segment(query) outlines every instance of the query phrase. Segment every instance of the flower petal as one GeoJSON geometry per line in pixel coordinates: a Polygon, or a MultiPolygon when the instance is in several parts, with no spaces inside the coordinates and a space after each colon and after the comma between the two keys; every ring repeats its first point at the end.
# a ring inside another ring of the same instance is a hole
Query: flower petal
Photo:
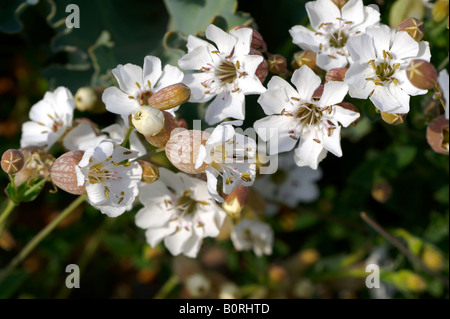
{"type": "Polygon", "coordinates": [[[310,101],[316,89],[320,86],[321,82],[320,77],[315,74],[308,66],[305,65],[300,68],[294,71],[291,81],[297,89],[300,99],[306,101],[310,101]]]}
{"type": "Polygon", "coordinates": [[[297,142],[297,140],[291,137],[291,130],[295,129],[296,123],[292,117],[277,115],[272,115],[256,121],[254,124],[255,129],[260,138],[269,143],[268,148],[271,155],[289,151],[294,148],[294,147],[297,142]]]}
{"type": "Polygon", "coordinates": [[[237,42],[237,38],[234,36],[229,34],[218,27],[212,24],[207,27],[205,34],[207,39],[213,41],[216,45],[219,51],[226,56],[230,55],[234,47],[237,42]]]}
{"type": "Polygon", "coordinates": [[[348,86],[345,82],[331,81],[324,85],[324,90],[322,95],[318,103],[321,107],[325,107],[334,105],[342,102],[344,98],[348,92],[348,86]]]}
{"type": "Polygon", "coordinates": [[[153,89],[155,85],[156,85],[162,74],[162,70],[161,61],[158,57],[152,56],[146,56],[144,59],[143,73],[142,74],[143,80],[143,84],[150,87],[148,87],[148,89],[153,89]],[[148,82],[150,82],[150,86],[148,84],[148,82]]]}

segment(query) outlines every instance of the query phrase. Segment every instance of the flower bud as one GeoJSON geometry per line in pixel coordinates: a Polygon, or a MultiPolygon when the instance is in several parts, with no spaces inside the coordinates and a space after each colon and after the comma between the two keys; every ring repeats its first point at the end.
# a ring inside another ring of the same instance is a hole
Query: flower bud
{"type": "Polygon", "coordinates": [[[186,120],[182,118],[178,118],[180,119],[177,119],[177,123],[180,128],[188,129],[188,124],[186,120]]]}
{"type": "Polygon", "coordinates": [[[407,113],[401,114],[393,113],[381,112],[381,116],[384,121],[389,124],[394,125],[399,125],[403,124],[407,116],[407,113]]]}
{"type": "Polygon", "coordinates": [[[429,244],[424,244],[423,249],[422,255],[421,257],[425,265],[429,268],[436,271],[440,271],[444,269],[445,265],[445,260],[443,255],[433,246],[429,244]]]}
{"type": "Polygon", "coordinates": [[[162,111],[162,112],[164,116],[164,128],[158,133],[152,136],[146,136],[146,140],[152,145],[156,147],[161,148],[165,146],[167,142],[170,138],[171,134],[174,129],[179,128],[178,123],[174,116],[170,113],[165,111],[162,111]]]}
{"type": "Polygon", "coordinates": [[[146,183],[152,183],[158,179],[159,179],[159,170],[157,166],[147,161],[143,160],[139,160],[138,162],[142,169],[142,174],[141,181],[145,182],[146,183]]]}
{"type": "Polygon", "coordinates": [[[392,192],[392,188],[390,184],[384,181],[380,181],[373,185],[371,193],[373,198],[377,201],[381,203],[385,203],[391,198],[392,192]]]}
{"type": "Polygon", "coordinates": [[[438,0],[434,5],[432,9],[432,18],[437,22],[439,22],[443,20],[447,17],[449,16],[449,0],[438,0]]]}
{"type": "Polygon", "coordinates": [[[225,195],[224,200],[226,201],[222,205],[223,208],[228,215],[234,218],[239,217],[243,208],[247,204],[248,198],[248,188],[241,185],[239,185],[229,194],[225,195]]]}
{"type": "Polygon", "coordinates": [[[330,81],[338,81],[342,82],[345,80],[345,76],[348,69],[349,68],[336,68],[328,71],[325,76],[325,83],[329,82],[330,81]]]}
{"type": "Polygon", "coordinates": [[[412,38],[418,42],[420,42],[424,36],[425,28],[423,21],[420,20],[416,18],[408,18],[402,22],[399,26],[397,31],[404,31],[408,33],[412,38]]]}
{"type": "Polygon", "coordinates": [[[14,149],[10,149],[6,151],[2,154],[1,161],[1,166],[4,171],[8,174],[11,175],[15,174],[20,171],[23,167],[25,163],[25,159],[23,153],[19,150],[14,149]]]}
{"type": "Polygon", "coordinates": [[[260,49],[264,51],[265,49],[266,51],[266,44],[261,34],[256,30],[250,27],[241,25],[239,26],[235,26],[233,29],[233,30],[237,30],[243,28],[253,29],[252,37],[251,48],[256,50],[260,49]]]}
{"type": "Polygon", "coordinates": [[[195,167],[196,161],[199,154],[200,146],[205,144],[210,135],[209,133],[196,130],[183,130],[172,135],[167,143],[165,147],[165,152],[168,159],[175,167],[184,172],[191,174],[197,174],[204,173],[208,165],[205,163],[197,169],[195,167]]]}
{"type": "Polygon", "coordinates": [[[211,288],[211,282],[204,274],[200,273],[196,273],[186,279],[185,286],[187,290],[188,296],[196,298],[203,298],[210,292],[211,288]]]}
{"type": "Polygon", "coordinates": [[[146,137],[150,137],[159,133],[164,127],[164,114],[159,109],[155,107],[144,106],[137,109],[132,115],[132,123],[137,130],[146,137]]]}
{"type": "Polygon", "coordinates": [[[148,100],[148,105],[156,108],[162,111],[170,109],[178,106],[188,101],[190,97],[190,88],[182,83],[177,83],[172,85],[171,85],[164,88],[151,95],[151,96],[148,100]]]}
{"type": "Polygon", "coordinates": [[[406,71],[407,72],[407,76],[410,82],[416,87],[420,89],[427,90],[435,88],[437,82],[438,74],[434,66],[430,63],[424,60],[415,59],[411,61],[406,71]]]}
{"type": "Polygon", "coordinates": [[[263,57],[263,60],[259,65],[256,71],[255,70],[255,74],[259,79],[261,83],[265,83],[264,82],[268,74],[269,65],[268,64],[267,60],[265,59],[264,58],[263,54],[257,50],[253,49],[250,49],[250,55],[258,55],[263,57]]]}
{"type": "Polygon", "coordinates": [[[438,153],[449,156],[449,120],[443,115],[434,119],[427,129],[427,139],[428,143],[433,150],[438,153]]]}
{"type": "Polygon", "coordinates": [[[88,87],[80,87],[77,91],[74,97],[75,105],[76,109],[82,112],[88,111],[94,113],[101,113],[106,111],[105,105],[103,103],[101,99],[101,95],[104,90],[88,87]]]}
{"type": "Polygon", "coordinates": [[[56,186],[65,191],[71,194],[80,195],[86,193],[85,186],[78,186],[77,176],[75,168],[81,160],[84,154],[84,151],[71,151],[62,155],[56,159],[50,169],[50,177],[52,181],[56,186]]]}
{"type": "Polygon", "coordinates": [[[332,1],[339,9],[343,9],[341,8],[350,0],[332,0],[332,1]]]}
{"type": "Polygon", "coordinates": [[[291,63],[292,68],[297,69],[301,68],[303,65],[307,65],[309,67],[316,73],[321,70],[320,69],[316,64],[316,55],[317,54],[312,51],[308,50],[309,51],[300,51],[294,54],[293,59],[291,63]]]}
{"type": "Polygon", "coordinates": [[[277,54],[275,54],[270,56],[268,60],[269,70],[272,73],[277,74],[281,74],[287,71],[287,62],[285,57],[281,55],[277,54]]]}
{"type": "Polygon", "coordinates": [[[55,159],[53,156],[47,153],[41,148],[34,146],[31,146],[20,149],[24,157],[24,167],[20,171],[16,173],[15,178],[15,182],[17,186],[27,181],[32,178],[40,177],[44,178],[48,176],[49,170],[55,159]]]}

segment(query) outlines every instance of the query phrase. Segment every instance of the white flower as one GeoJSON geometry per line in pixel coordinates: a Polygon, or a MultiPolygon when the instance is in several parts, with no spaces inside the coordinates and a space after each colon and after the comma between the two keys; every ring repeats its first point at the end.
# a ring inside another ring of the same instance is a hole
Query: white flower
{"type": "Polygon", "coordinates": [[[230,194],[235,188],[241,184],[247,187],[252,185],[254,181],[256,173],[256,164],[255,160],[256,148],[256,143],[252,138],[236,133],[232,125],[227,124],[223,125],[218,125],[211,134],[204,146],[200,145],[199,155],[196,161],[196,169],[203,165],[204,162],[208,164],[206,171],[209,192],[218,202],[223,202],[223,198],[219,194],[218,189],[218,179],[221,177],[223,193],[230,194]]]}
{"type": "Polygon", "coordinates": [[[445,118],[449,120],[449,105],[450,101],[449,92],[449,75],[447,70],[445,69],[444,69],[439,73],[438,82],[443,95],[442,97],[445,103],[445,118]]]}
{"type": "Polygon", "coordinates": [[[22,148],[29,146],[45,146],[45,150],[49,150],[52,145],[72,126],[73,114],[75,106],[74,100],[70,91],[64,87],[59,87],[53,92],[46,92],[43,99],[32,106],[29,115],[31,121],[25,122],[22,127],[22,135],[20,143],[22,148]]]}
{"type": "Polygon", "coordinates": [[[259,136],[270,143],[278,143],[278,149],[269,145],[270,155],[292,150],[300,139],[299,145],[295,151],[294,158],[298,166],[309,166],[316,170],[319,162],[326,157],[328,151],[339,157],[343,156],[340,144],[340,125],[346,127],[359,118],[359,113],[344,108],[336,104],[341,103],[347,93],[348,88],[345,83],[331,81],[325,84],[323,93],[320,99],[313,98],[314,91],[321,85],[321,80],[308,66],[303,66],[294,72],[291,81],[297,87],[296,91],[288,82],[275,75],[268,84],[268,89],[258,100],[265,112],[269,116],[255,122],[254,126],[259,136]],[[278,128],[278,135],[269,134],[273,128],[278,128]]]}
{"type": "Polygon", "coordinates": [[[137,162],[123,162],[135,158],[138,153],[116,145],[110,141],[104,141],[95,147],[89,147],[84,154],[76,169],[77,178],[79,186],[85,185],[89,201],[91,205],[110,217],[116,217],[128,210],[132,208],[133,201],[138,194],[138,185],[140,181],[142,173],[142,169],[137,162]]]}
{"type": "Polygon", "coordinates": [[[428,90],[421,90],[412,85],[407,77],[406,70],[411,60],[418,59],[429,61],[431,56],[428,42],[416,42],[408,33],[403,31],[395,32],[386,25],[366,28],[366,33],[353,37],[348,41],[347,46],[354,62],[347,71],[345,81],[349,86],[349,93],[351,97],[363,99],[369,98],[380,111],[390,113],[408,113],[410,97],[425,94],[428,90]]]}
{"type": "MultiPolygon", "coordinates": [[[[126,137],[127,129],[121,120],[120,123],[113,124],[101,130],[108,134],[110,138],[118,143],[122,143],[126,137]]],[[[130,149],[137,152],[137,157],[145,155],[147,151],[144,145],[139,138],[134,129],[130,134],[129,139],[130,145],[130,149]]]]}
{"type": "Polygon", "coordinates": [[[346,46],[348,39],[364,31],[367,26],[375,25],[379,23],[380,19],[380,14],[376,5],[364,6],[362,0],[350,0],[340,9],[334,4],[332,0],[319,0],[306,3],[306,9],[314,32],[301,25],[292,27],[289,31],[293,39],[293,43],[305,50],[310,50],[317,53],[317,65],[324,70],[329,70],[335,68],[345,67],[351,60],[346,46]]]}
{"type": "Polygon", "coordinates": [[[217,45],[215,46],[206,41],[190,35],[187,43],[188,53],[179,60],[180,69],[200,71],[192,74],[186,74],[183,82],[191,89],[191,102],[206,102],[215,97],[214,101],[208,107],[205,117],[207,123],[211,125],[220,122],[229,117],[243,120],[245,116],[245,95],[262,93],[266,90],[254,73],[263,60],[263,56],[249,55],[252,35],[252,30],[248,28],[233,30],[228,33],[211,24],[206,30],[206,38],[217,45]]]}
{"type": "Polygon", "coordinates": [[[136,130],[146,137],[150,137],[155,135],[159,133],[163,130],[164,126],[164,113],[157,108],[152,106],[147,106],[143,107],[139,107],[132,115],[131,120],[132,118],[132,123],[136,130]]]}
{"type": "MultiPolygon", "coordinates": [[[[154,93],[170,85],[182,82],[183,76],[183,72],[171,65],[166,65],[162,71],[161,62],[159,58],[152,56],[145,56],[143,69],[139,66],[129,63],[125,65],[119,65],[111,71],[119,83],[119,88],[115,87],[110,87],[105,90],[102,96],[102,99],[106,106],[107,110],[113,113],[121,115],[127,128],[129,123],[129,115],[136,111],[141,106],[148,105],[148,98],[154,93]]],[[[166,111],[174,113],[178,107],[166,111]]]]}
{"type": "Polygon", "coordinates": [[[139,200],[145,206],[137,213],[135,221],[137,226],[146,230],[146,240],[153,248],[164,239],[164,244],[173,256],[183,254],[192,258],[196,257],[200,249],[203,238],[218,236],[221,227],[225,218],[226,214],[208,193],[206,182],[189,176],[183,173],[175,173],[160,167],[160,179],[151,184],[145,184],[140,188],[139,200]]]}
{"type": "Polygon", "coordinates": [[[249,219],[242,219],[235,227],[232,231],[230,236],[233,244],[236,250],[240,251],[253,249],[254,253],[258,256],[267,255],[272,255],[273,238],[274,238],[273,230],[268,224],[261,222],[257,220],[249,219]]]}
{"type": "Polygon", "coordinates": [[[261,175],[257,178],[253,187],[268,200],[283,204],[291,208],[295,208],[301,202],[309,203],[315,201],[319,196],[319,189],[316,183],[322,176],[322,172],[320,169],[314,170],[309,167],[299,167],[297,166],[291,153],[282,153],[278,158],[278,170],[274,173],[270,175],[261,175]]]}

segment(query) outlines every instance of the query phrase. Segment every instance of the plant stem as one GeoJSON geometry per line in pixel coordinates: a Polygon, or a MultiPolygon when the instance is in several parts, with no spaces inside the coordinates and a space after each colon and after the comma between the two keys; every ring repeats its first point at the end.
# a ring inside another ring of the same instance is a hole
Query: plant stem
{"type": "Polygon", "coordinates": [[[163,148],[159,148],[159,149],[154,150],[147,153],[143,155],[132,160],[132,162],[140,160],[152,155],[153,155],[159,152],[164,150],[163,148]]]}
{"type": "Polygon", "coordinates": [[[443,70],[448,64],[449,62],[449,56],[448,56],[439,64],[438,68],[438,72],[439,71],[443,70]]]}
{"type": "Polygon", "coordinates": [[[121,144],[122,147],[126,147],[127,144],[131,134],[134,128],[132,127],[130,127],[127,131],[125,138],[121,144]]]}
{"type": "Polygon", "coordinates": [[[15,206],[15,203],[10,199],[8,199],[8,203],[4,210],[3,211],[0,216],[0,236],[3,226],[3,225],[15,206]]]}
{"type": "Polygon", "coordinates": [[[439,280],[443,283],[445,287],[449,288],[449,280],[439,273],[427,267],[420,258],[419,258],[414,254],[396,238],[384,229],[384,228],[371,218],[364,212],[360,214],[362,219],[366,222],[378,233],[388,241],[401,252],[413,263],[415,263],[421,267],[425,272],[439,280]]]}
{"type": "Polygon", "coordinates": [[[56,218],[52,221],[33,238],[19,253],[8,265],[3,271],[0,275],[0,282],[2,282],[16,266],[23,262],[38,244],[53,231],[60,222],[68,216],[87,198],[87,194],[85,194],[80,196],[74,201],[56,218]]]}
{"type": "Polygon", "coordinates": [[[154,299],[162,299],[168,296],[170,293],[175,287],[179,282],[179,280],[178,276],[174,275],[172,275],[163,285],[156,295],[155,295],[154,299]]]}

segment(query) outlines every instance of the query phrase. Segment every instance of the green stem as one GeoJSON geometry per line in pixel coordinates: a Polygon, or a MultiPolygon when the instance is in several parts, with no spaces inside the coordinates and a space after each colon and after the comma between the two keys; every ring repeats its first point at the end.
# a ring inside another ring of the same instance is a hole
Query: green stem
{"type": "Polygon", "coordinates": [[[3,211],[0,216],[0,236],[1,236],[6,220],[10,214],[13,210],[16,205],[15,204],[12,200],[9,199],[7,205],[3,211]]]}
{"type": "Polygon", "coordinates": [[[143,155],[132,160],[132,162],[144,159],[145,158],[155,154],[164,150],[163,148],[159,148],[161,149],[157,149],[149,152],[143,155]]]}
{"type": "Polygon", "coordinates": [[[176,286],[179,282],[179,278],[175,275],[172,275],[164,284],[155,296],[154,298],[157,299],[162,299],[167,297],[170,293],[176,286]]]}
{"type": "Polygon", "coordinates": [[[443,70],[448,64],[449,62],[449,56],[448,56],[439,64],[438,68],[438,72],[439,71],[443,70]]]}
{"type": "Polygon", "coordinates": [[[42,185],[46,183],[49,179],[49,177],[45,177],[47,178],[44,178],[40,181],[32,186],[32,187],[25,191],[24,196],[25,197],[26,197],[31,193],[35,191],[37,189],[41,188],[42,185]]]}
{"type": "Polygon", "coordinates": [[[130,127],[127,132],[126,135],[126,136],[122,143],[121,144],[122,147],[126,147],[127,144],[131,134],[134,128],[132,127],[130,127]]]}
{"type": "Polygon", "coordinates": [[[0,275],[0,283],[4,280],[17,265],[24,261],[37,245],[55,229],[57,225],[74,211],[87,197],[86,193],[85,195],[80,196],[74,201],[56,218],[52,221],[33,238],[19,253],[8,265],[3,271],[0,275]]]}

